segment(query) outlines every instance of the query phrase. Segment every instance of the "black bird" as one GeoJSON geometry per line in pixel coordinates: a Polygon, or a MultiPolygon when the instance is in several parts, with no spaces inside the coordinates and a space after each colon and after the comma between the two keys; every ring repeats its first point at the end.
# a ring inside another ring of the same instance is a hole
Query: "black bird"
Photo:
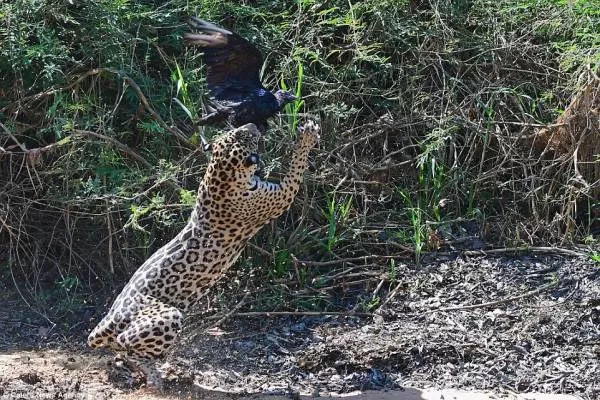
{"type": "Polygon", "coordinates": [[[196,45],[202,47],[204,53],[203,58],[207,68],[207,85],[209,92],[209,99],[212,106],[199,122],[200,125],[221,125],[225,123],[233,127],[238,127],[248,123],[254,123],[261,132],[266,131],[268,119],[280,112],[287,103],[294,101],[296,97],[288,91],[278,90],[273,93],[264,87],[259,78],[259,72],[263,62],[263,57],[259,50],[245,39],[235,33],[222,28],[196,17],[191,17],[188,24],[202,33],[184,33],[184,41],[185,45],[196,45]]]}

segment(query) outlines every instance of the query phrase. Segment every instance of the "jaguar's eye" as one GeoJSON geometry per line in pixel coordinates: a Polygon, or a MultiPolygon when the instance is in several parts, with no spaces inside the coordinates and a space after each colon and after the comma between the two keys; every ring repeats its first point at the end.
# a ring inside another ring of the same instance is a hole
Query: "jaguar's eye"
{"type": "Polygon", "coordinates": [[[260,161],[259,155],[255,153],[253,153],[244,159],[244,165],[247,167],[258,164],[260,161]]]}

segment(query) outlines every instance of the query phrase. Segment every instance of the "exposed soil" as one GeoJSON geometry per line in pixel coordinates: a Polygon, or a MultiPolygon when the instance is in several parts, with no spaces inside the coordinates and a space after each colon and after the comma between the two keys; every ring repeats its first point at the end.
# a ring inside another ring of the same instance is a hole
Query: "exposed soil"
{"type": "MultiPolygon", "coordinates": [[[[521,392],[572,393],[584,399],[598,399],[600,393],[600,267],[589,259],[529,255],[516,258],[459,258],[417,267],[399,266],[396,280],[382,298],[385,303],[374,317],[340,316],[232,316],[216,330],[200,334],[186,331],[180,344],[169,356],[164,366],[170,398],[185,398],[199,394],[204,398],[235,398],[242,394],[278,394],[282,395],[344,393],[360,390],[386,390],[407,387],[440,387],[508,393],[521,392]],[[490,303],[483,307],[470,307],[482,303],[490,303]]],[[[43,325],[44,321],[15,300],[0,302],[0,399],[101,399],[156,398],[127,388],[127,381],[111,364],[112,357],[107,353],[86,350],[85,331],[72,331],[70,340],[43,325]]]]}

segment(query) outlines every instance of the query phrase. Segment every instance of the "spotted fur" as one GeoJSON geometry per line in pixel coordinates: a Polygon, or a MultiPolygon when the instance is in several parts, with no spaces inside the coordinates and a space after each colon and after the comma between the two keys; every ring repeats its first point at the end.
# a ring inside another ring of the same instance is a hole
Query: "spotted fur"
{"type": "Polygon", "coordinates": [[[268,182],[257,177],[255,173],[259,159],[257,151],[260,134],[255,125],[247,124],[220,137],[211,145],[212,157],[198,190],[196,205],[186,226],[174,239],[158,250],[136,271],[114,302],[108,313],[88,336],[88,344],[94,348],[106,347],[125,355],[131,365],[145,374],[148,387],[160,386],[161,378],[152,361],[163,355],[174,342],[182,326],[183,315],[236,261],[248,240],[264,225],[284,212],[291,204],[299,188],[309,153],[319,139],[319,126],[310,121],[301,127],[287,174],[280,183],[268,182]]]}

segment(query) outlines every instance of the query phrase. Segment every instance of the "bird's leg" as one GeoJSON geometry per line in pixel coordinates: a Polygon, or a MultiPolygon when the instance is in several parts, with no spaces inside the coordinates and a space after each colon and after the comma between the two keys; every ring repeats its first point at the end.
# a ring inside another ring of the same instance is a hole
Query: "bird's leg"
{"type": "Polygon", "coordinates": [[[223,114],[218,111],[214,111],[214,112],[208,114],[201,117],[201,118],[198,122],[199,125],[208,125],[212,124],[216,122],[220,122],[223,118],[223,114]]]}
{"type": "Polygon", "coordinates": [[[215,125],[222,122],[227,120],[231,113],[231,109],[227,107],[220,106],[207,108],[208,113],[202,116],[198,122],[198,125],[215,125]]]}

